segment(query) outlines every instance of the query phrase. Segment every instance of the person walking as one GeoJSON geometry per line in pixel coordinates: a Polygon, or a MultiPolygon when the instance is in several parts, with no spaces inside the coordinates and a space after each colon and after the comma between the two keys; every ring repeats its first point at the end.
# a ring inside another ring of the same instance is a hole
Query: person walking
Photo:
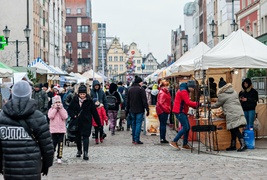
{"type": "Polygon", "coordinates": [[[92,126],[93,124],[95,131],[95,143],[98,144],[99,144],[99,139],[100,137],[100,142],[103,143],[104,138],[103,134],[104,136],[103,129],[104,124],[105,122],[107,126],[108,124],[108,118],[106,114],[106,112],[104,108],[103,104],[101,104],[96,98],[94,99],[93,100],[97,109],[98,114],[100,118],[101,125],[102,126],[98,127],[97,123],[96,123],[93,118],[93,122],[92,126]]]}
{"type": "Polygon", "coordinates": [[[45,115],[47,115],[48,109],[48,97],[46,92],[41,89],[41,85],[42,84],[38,83],[34,85],[34,89],[32,95],[32,99],[36,100],[37,102],[37,109],[43,113],[45,115]]]}
{"type": "Polygon", "coordinates": [[[92,117],[93,117],[99,128],[101,124],[99,116],[94,103],[90,96],[87,93],[87,89],[85,85],[80,85],[79,89],[78,90],[78,95],[74,97],[69,106],[68,111],[69,116],[74,120],[77,121],[78,128],[76,134],[76,138],[77,152],[76,157],[81,157],[82,151],[82,144],[81,140],[83,139],[83,159],[85,160],[89,160],[88,154],[89,142],[89,138],[91,133],[92,123],[92,117]]]}
{"type": "Polygon", "coordinates": [[[173,140],[174,141],[170,142],[170,146],[171,146],[177,149],[181,149],[180,148],[177,143],[179,139],[183,136],[183,142],[182,149],[191,149],[191,148],[188,144],[188,136],[190,128],[190,126],[187,115],[189,108],[189,107],[196,108],[197,106],[197,102],[194,102],[190,100],[190,98],[189,94],[195,90],[196,83],[194,80],[190,80],[186,83],[184,83],[180,84],[180,88],[177,92],[175,96],[173,111],[177,119],[178,119],[182,126],[182,128],[177,134],[173,140]]]}
{"type": "Polygon", "coordinates": [[[24,179],[41,180],[41,175],[47,175],[49,167],[53,166],[53,161],[54,149],[48,125],[43,113],[37,110],[37,101],[31,99],[32,89],[27,81],[21,80],[14,84],[12,88],[12,98],[4,105],[1,113],[0,114],[0,123],[1,135],[0,133],[1,142],[0,146],[1,156],[0,160],[1,172],[5,179],[24,179]]]}
{"type": "Polygon", "coordinates": [[[57,95],[52,98],[52,105],[48,112],[48,116],[50,120],[50,133],[52,134],[52,138],[54,147],[54,151],[56,151],[56,147],[58,147],[57,150],[57,163],[61,164],[62,163],[61,158],[62,160],[63,148],[63,143],[64,135],[66,132],[66,121],[68,117],[68,116],[67,112],[63,106],[61,99],[62,98],[58,95],[57,95]]]}
{"type": "Polygon", "coordinates": [[[108,118],[110,122],[110,126],[109,128],[111,132],[111,135],[115,135],[115,130],[117,118],[118,114],[119,106],[121,103],[121,98],[118,91],[117,90],[118,87],[117,86],[115,83],[111,83],[109,89],[109,91],[106,91],[106,95],[108,108],[108,118]]]}
{"type": "Polygon", "coordinates": [[[99,87],[101,87],[99,82],[98,80],[94,80],[92,84],[92,89],[90,93],[91,98],[97,98],[98,101],[102,104],[103,104],[106,111],[107,113],[108,108],[106,96],[105,92],[99,87]]]}
{"type": "Polygon", "coordinates": [[[226,148],[227,151],[231,151],[236,150],[236,138],[238,138],[241,146],[241,147],[236,151],[241,152],[247,149],[243,136],[239,129],[241,127],[246,126],[247,122],[246,121],[245,116],[243,111],[239,100],[238,95],[234,90],[232,86],[233,85],[229,83],[222,86],[224,84],[220,84],[220,88],[218,92],[218,99],[216,103],[211,105],[212,110],[214,108],[222,107],[225,115],[226,115],[226,127],[231,133],[231,143],[230,147],[226,148]]]}
{"type": "Polygon", "coordinates": [[[147,102],[146,94],[144,88],[140,87],[142,86],[142,80],[140,77],[136,76],[134,82],[134,83],[128,91],[127,100],[127,106],[126,110],[127,110],[126,114],[130,114],[132,122],[132,143],[135,144],[143,144],[143,143],[140,139],[141,128],[144,117],[144,113],[146,109],[146,116],[150,115],[149,114],[149,108],[147,102]]]}
{"type": "Polygon", "coordinates": [[[166,127],[168,118],[171,111],[171,96],[169,90],[168,91],[169,86],[169,82],[165,80],[162,80],[160,86],[160,90],[157,97],[156,111],[160,122],[160,143],[168,143],[170,142],[166,140],[166,127]]]}
{"type": "Polygon", "coordinates": [[[254,128],[255,112],[258,100],[258,93],[253,87],[251,80],[248,78],[246,78],[242,83],[242,88],[244,89],[239,92],[239,97],[241,104],[242,108],[244,112],[247,123],[247,129],[252,128],[254,128]]]}

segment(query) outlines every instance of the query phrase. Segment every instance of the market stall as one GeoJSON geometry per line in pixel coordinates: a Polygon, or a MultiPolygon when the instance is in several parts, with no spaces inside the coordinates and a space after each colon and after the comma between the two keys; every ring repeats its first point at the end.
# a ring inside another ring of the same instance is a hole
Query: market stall
{"type": "MultiPolygon", "coordinates": [[[[208,87],[207,82],[208,77],[213,77],[217,81],[219,77],[223,77],[228,82],[232,83],[234,88],[237,87],[241,87],[242,80],[245,76],[245,71],[241,69],[254,68],[267,68],[267,46],[250,36],[241,30],[236,31],[238,32],[234,32],[216,46],[199,58],[195,60],[194,64],[195,78],[201,81],[202,85],[208,87]]],[[[221,131],[217,131],[219,146],[219,150],[225,149],[225,146],[222,145],[223,140],[227,139],[230,135],[230,131],[224,131],[223,135],[219,133],[221,131]]],[[[257,114],[264,114],[261,109],[265,109],[260,106],[266,107],[266,104],[259,104],[257,110],[257,114]]],[[[226,121],[222,118],[220,122],[216,122],[216,120],[212,118],[212,123],[217,125],[216,123],[222,124],[226,121]]],[[[263,117],[259,120],[263,123],[266,122],[267,116],[263,117]]],[[[267,130],[265,133],[261,129],[260,133],[264,135],[267,134],[267,130]]],[[[221,130],[225,129],[223,126],[221,130]]]]}

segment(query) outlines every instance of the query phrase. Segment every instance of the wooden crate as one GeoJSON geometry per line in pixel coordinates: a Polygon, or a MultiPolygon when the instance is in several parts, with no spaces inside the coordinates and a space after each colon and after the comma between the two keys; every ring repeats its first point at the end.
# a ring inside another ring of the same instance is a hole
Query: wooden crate
{"type": "MultiPolygon", "coordinates": [[[[217,134],[218,146],[218,150],[225,150],[230,146],[231,140],[231,133],[226,128],[226,121],[224,120],[215,120],[217,121],[213,121],[213,125],[216,125],[217,129],[216,134],[217,134]]],[[[209,142],[208,138],[210,134],[211,142],[213,150],[217,150],[217,148],[215,138],[216,138],[215,135],[212,139],[212,136],[213,132],[210,133],[206,132],[201,132],[200,135],[200,140],[204,145],[209,146],[209,142]]],[[[207,122],[206,120],[200,120],[200,125],[204,125],[208,123],[207,122]]],[[[237,138],[237,148],[241,147],[240,146],[240,144],[237,138]]]]}

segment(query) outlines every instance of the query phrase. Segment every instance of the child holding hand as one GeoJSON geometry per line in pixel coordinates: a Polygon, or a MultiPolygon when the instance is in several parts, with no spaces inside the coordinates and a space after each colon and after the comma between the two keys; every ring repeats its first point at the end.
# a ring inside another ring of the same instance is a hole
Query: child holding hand
{"type": "Polygon", "coordinates": [[[98,138],[100,134],[100,142],[103,143],[104,137],[104,133],[103,129],[104,123],[105,122],[107,126],[108,124],[108,120],[105,109],[103,104],[101,104],[96,98],[92,99],[94,100],[97,111],[100,118],[101,126],[102,127],[98,127],[98,126],[94,120],[94,118],[92,124],[94,126],[95,130],[95,143],[98,144],[99,144],[99,140],[98,138]]]}
{"type": "Polygon", "coordinates": [[[48,112],[48,116],[50,120],[50,133],[52,134],[52,138],[54,147],[54,151],[56,151],[56,147],[58,146],[57,153],[57,163],[61,164],[63,162],[61,161],[63,150],[63,143],[64,135],[66,132],[66,122],[65,122],[68,117],[68,113],[67,112],[64,108],[61,101],[61,97],[58,95],[57,95],[52,98],[52,105],[48,112]]]}

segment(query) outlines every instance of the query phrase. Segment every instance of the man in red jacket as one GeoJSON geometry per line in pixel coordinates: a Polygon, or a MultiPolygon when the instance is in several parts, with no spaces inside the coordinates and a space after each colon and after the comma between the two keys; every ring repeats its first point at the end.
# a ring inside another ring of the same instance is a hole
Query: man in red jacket
{"type": "Polygon", "coordinates": [[[175,113],[176,118],[178,119],[182,126],[182,129],[178,132],[176,136],[170,144],[170,146],[171,146],[177,149],[180,149],[178,145],[177,144],[178,140],[183,136],[183,144],[182,148],[185,149],[191,149],[191,148],[188,144],[188,136],[190,128],[190,126],[187,115],[189,108],[189,107],[196,108],[197,106],[197,102],[194,102],[190,100],[190,95],[189,97],[190,92],[193,92],[196,84],[194,80],[190,80],[186,83],[182,83],[180,86],[180,88],[176,94],[174,102],[173,113],[175,113]]]}

